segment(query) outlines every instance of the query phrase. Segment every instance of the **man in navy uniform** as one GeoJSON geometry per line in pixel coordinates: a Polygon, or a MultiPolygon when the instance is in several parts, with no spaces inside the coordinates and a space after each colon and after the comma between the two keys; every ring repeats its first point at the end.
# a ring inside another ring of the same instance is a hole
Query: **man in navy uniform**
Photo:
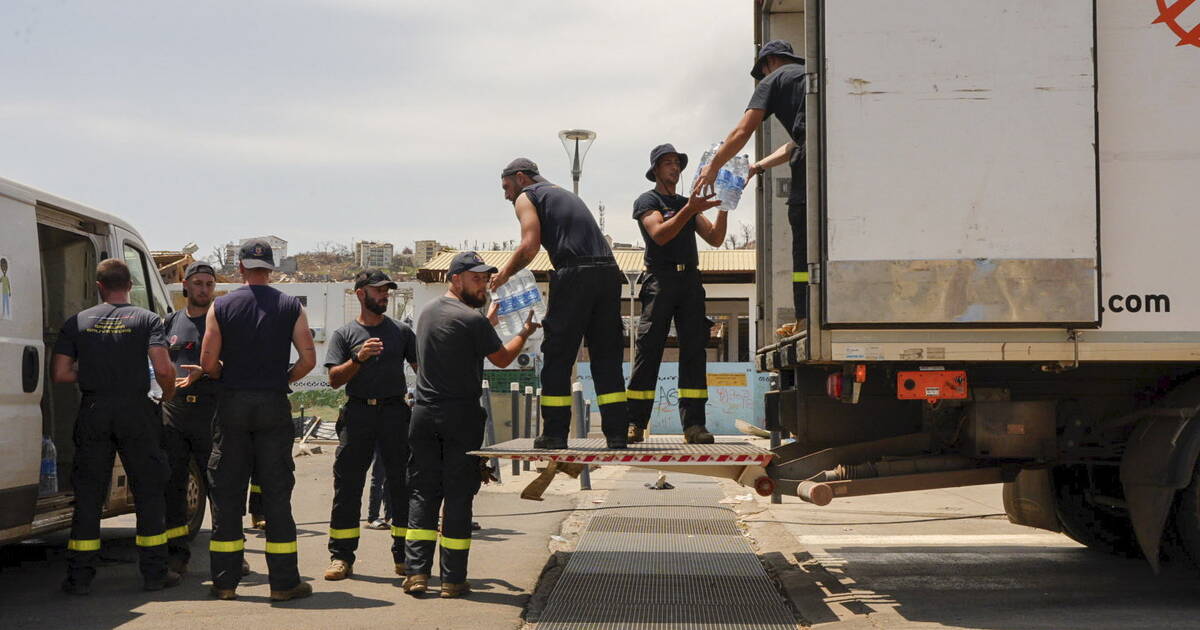
{"type": "Polygon", "coordinates": [[[161,423],[149,397],[151,364],[164,401],[171,401],[175,388],[174,368],[169,357],[162,319],[157,314],[129,303],[129,295],[133,287],[129,266],[120,259],[106,259],[97,265],[97,285],[102,302],[67,319],[53,350],[52,377],[55,383],[77,383],[82,394],[74,432],[75,453],[71,478],[75,502],[67,553],[68,577],[61,586],[67,594],[89,594],[101,545],[100,520],[112,475],[115,454],[119,452],[134,495],[137,518],[136,543],[145,590],[158,590],[178,584],[180,575],[168,569],[164,490],[169,468],[161,446],[161,423]]]}
{"type": "Polygon", "coordinates": [[[410,327],[385,315],[390,293],[398,286],[380,269],[360,271],[355,278],[355,293],[361,305],[358,317],[335,331],[329,341],[325,364],[329,372],[330,387],[337,389],[345,383],[348,401],[342,409],[337,424],[339,442],[334,463],[334,493],[331,515],[328,546],[332,562],[324,574],[325,580],[343,580],[351,575],[360,536],[359,517],[366,474],[378,451],[386,472],[386,486],[391,496],[392,514],[393,557],[396,575],[405,576],[404,546],[407,524],[407,493],[406,478],[409,455],[408,440],[410,409],[405,399],[407,388],[404,370],[405,362],[417,369],[416,338],[410,327]]]}
{"type": "Polygon", "coordinates": [[[217,407],[213,450],[208,467],[214,510],[210,548],[213,595],[220,599],[235,599],[244,555],[242,508],[252,471],[261,485],[266,526],[266,553],[272,602],[311,596],[311,586],[301,581],[298,570],[296,531],[290,502],[294,481],[292,454],[294,430],[288,398],[289,384],[302,378],[316,365],[315,348],[306,315],[300,301],[269,286],[271,271],[275,269],[272,248],[264,240],[252,239],[241,245],[239,268],[245,285],[217,299],[208,314],[201,354],[201,369],[212,378],[220,378],[223,391],[217,407]],[[296,347],[299,359],[289,368],[291,345],[296,347]]]}
{"type": "Polygon", "coordinates": [[[412,456],[409,481],[411,490],[406,546],[407,574],[403,587],[407,594],[425,594],[432,571],[434,552],[440,533],[442,598],[461,597],[470,591],[466,578],[472,527],[472,502],[481,484],[481,459],[467,454],[482,445],[486,414],[480,403],[484,357],[500,369],[508,366],[520,353],[527,338],[538,328],[531,313],[520,333],[504,344],[494,330],[497,306],[494,301],[486,317],[477,311],[487,302],[487,285],[496,268],[486,264],[477,253],[469,251],[456,255],[448,270],[449,291],[423,308],[417,322],[418,355],[421,361],[409,439],[412,456]],[[439,533],[439,511],[443,512],[439,533]]]}
{"type": "Polygon", "coordinates": [[[645,175],[656,187],[640,195],[634,204],[633,214],[646,244],[645,256],[646,273],[640,294],[642,310],[637,333],[637,351],[628,389],[630,417],[627,438],[629,442],[642,442],[649,422],[657,387],[658,373],[667,336],[674,320],[679,346],[678,402],[686,443],[712,444],[715,437],[706,429],[707,377],[705,356],[710,324],[705,314],[705,292],[698,267],[697,235],[716,248],[724,241],[727,225],[727,211],[719,211],[715,223],[704,216],[702,212],[720,205],[720,200],[697,196],[694,191],[691,198],[676,194],[676,187],[689,156],[676,150],[670,143],[654,147],[650,155],[650,168],[645,175]]]}

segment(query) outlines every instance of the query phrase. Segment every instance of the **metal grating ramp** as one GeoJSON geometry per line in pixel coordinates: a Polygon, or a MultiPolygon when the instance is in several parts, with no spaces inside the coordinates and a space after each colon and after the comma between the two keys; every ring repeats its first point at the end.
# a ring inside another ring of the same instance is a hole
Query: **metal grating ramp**
{"type": "Polygon", "coordinates": [[[682,443],[682,438],[659,438],[631,445],[624,449],[607,449],[604,438],[569,439],[569,448],[552,450],[533,448],[533,438],[521,438],[482,448],[469,454],[492,458],[598,464],[631,465],[651,464],[656,465],[750,465],[767,466],[774,454],[743,441],[722,441],[715,444],[703,445],[682,443]]]}
{"type": "Polygon", "coordinates": [[[614,629],[646,630],[653,629],[796,629],[794,616],[772,584],[755,553],[737,526],[734,513],[717,502],[723,496],[716,481],[692,475],[672,475],[676,490],[652,491],[642,485],[658,476],[655,472],[631,470],[608,495],[605,512],[592,518],[563,571],[536,626],[537,630],[614,629]]]}

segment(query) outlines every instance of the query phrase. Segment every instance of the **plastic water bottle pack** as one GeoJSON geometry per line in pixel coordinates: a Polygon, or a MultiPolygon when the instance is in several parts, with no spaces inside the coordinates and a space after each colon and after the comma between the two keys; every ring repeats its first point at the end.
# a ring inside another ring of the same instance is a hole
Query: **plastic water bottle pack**
{"type": "MultiPolygon", "coordinates": [[[[733,156],[719,171],[714,184],[715,192],[721,203],[718,209],[728,211],[736,209],[741,197],[749,176],[749,157],[745,154],[733,156]]],[[[718,143],[711,146],[703,155],[692,184],[694,190],[700,171],[712,161],[712,157],[722,143],[718,143]]]]}
{"type": "Polygon", "coordinates": [[[535,313],[535,321],[541,322],[546,312],[546,306],[533,273],[526,269],[513,275],[507,282],[491,295],[492,300],[498,304],[497,314],[499,321],[497,328],[502,337],[510,338],[516,335],[522,328],[531,310],[535,313]]]}

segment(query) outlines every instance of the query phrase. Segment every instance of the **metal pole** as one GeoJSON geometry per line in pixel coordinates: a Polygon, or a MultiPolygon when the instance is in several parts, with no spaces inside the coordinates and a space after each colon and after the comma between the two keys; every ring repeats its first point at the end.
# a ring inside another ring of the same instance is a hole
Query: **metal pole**
{"type": "MultiPolygon", "coordinates": [[[[781,443],[781,432],[778,430],[772,430],[770,433],[770,448],[773,452],[781,443]]],[[[771,498],[771,504],[782,504],[781,493],[777,486],[773,492],[771,498]]]]}
{"type": "MultiPolygon", "coordinates": [[[[520,425],[519,384],[513,381],[510,385],[511,415],[511,423],[513,438],[517,440],[520,436],[520,425]]],[[[520,476],[521,462],[517,459],[512,459],[512,474],[515,476],[520,476]]]]}
{"type": "MultiPolygon", "coordinates": [[[[485,433],[486,445],[494,445],[496,442],[495,436],[494,415],[492,409],[490,393],[490,385],[487,380],[483,380],[482,383],[481,405],[484,409],[486,414],[485,425],[485,433]]],[[[491,465],[498,483],[501,479],[500,467],[498,458],[491,458],[491,465]]]]}
{"type": "MultiPolygon", "coordinates": [[[[572,384],[572,408],[576,418],[576,426],[578,437],[582,439],[587,437],[588,431],[587,409],[584,400],[582,383],[577,381],[572,384]]],[[[585,463],[582,474],[579,476],[581,490],[591,490],[589,465],[585,463]]]]}
{"type": "Polygon", "coordinates": [[[535,392],[534,406],[535,414],[535,426],[534,431],[536,435],[541,435],[542,427],[542,419],[541,404],[542,390],[539,386],[535,392]]]}
{"type": "MultiPolygon", "coordinates": [[[[524,392],[524,402],[523,433],[527,436],[532,436],[532,408],[533,386],[526,386],[524,392]]],[[[523,470],[527,471],[531,471],[531,462],[527,460],[523,462],[523,470]]]]}
{"type": "Polygon", "coordinates": [[[579,160],[579,140],[577,137],[575,141],[572,170],[573,184],[573,191],[576,196],[579,192],[579,184],[581,173],[581,166],[579,160]]]}

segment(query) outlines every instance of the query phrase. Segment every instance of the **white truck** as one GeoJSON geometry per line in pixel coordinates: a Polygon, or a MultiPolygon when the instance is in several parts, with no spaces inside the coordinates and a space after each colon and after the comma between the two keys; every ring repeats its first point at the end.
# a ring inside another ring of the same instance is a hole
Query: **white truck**
{"type": "MultiPolygon", "coordinates": [[[[72,437],[80,397],[75,384],[53,384],[49,377],[49,358],[63,322],[74,313],[99,303],[95,280],[96,263],[112,256],[128,262],[134,280],[131,302],[165,316],[169,309],[169,296],[143,240],[131,225],[109,214],[0,178],[0,366],[0,491],[0,545],[70,526],[73,501],[70,478],[74,448],[72,437]],[[47,473],[57,469],[57,489],[46,483],[41,493],[43,438],[52,440],[56,453],[55,462],[47,461],[47,473]]],[[[103,514],[110,517],[132,511],[133,503],[127,477],[117,458],[103,514]]],[[[205,498],[202,472],[193,468],[188,491],[191,532],[197,532],[204,516],[205,498]]]]}
{"type": "MultiPolygon", "coordinates": [[[[1167,0],[764,0],[756,4],[756,43],[786,39],[807,58],[807,174],[804,182],[789,181],[787,168],[776,169],[761,180],[758,200],[760,368],[778,372],[779,386],[768,395],[768,428],[794,435],[796,442],[778,448],[770,473],[779,489],[822,505],[837,497],[1003,481],[1011,521],[1061,532],[1093,548],[1144,555],[1156,568],[1165,536],[1200,564],[1200,281],[1191,261],[1200,227],[1200,26],[1200,2],[1167,0]],[[793,320],[787,190],[798,185],[806,188],[811,311],[807,327],[783,339],[772,334],[793,320]]],[[[789,140],[773,118],[759,133],[759,156],[789,140]]]]}

